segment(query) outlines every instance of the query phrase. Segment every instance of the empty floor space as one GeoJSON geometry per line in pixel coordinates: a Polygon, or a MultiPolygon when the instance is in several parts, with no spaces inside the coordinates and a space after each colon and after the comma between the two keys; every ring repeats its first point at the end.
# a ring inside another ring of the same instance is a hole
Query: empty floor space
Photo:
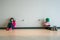
{"type": "Polygon", "coordinates": [[[0,30],[0,40],[59,40],[60,38],[60,30],[56,31],[47,30],[43,29],[16,29],[14,30],[7,31],[5,30],[0,30]]]}

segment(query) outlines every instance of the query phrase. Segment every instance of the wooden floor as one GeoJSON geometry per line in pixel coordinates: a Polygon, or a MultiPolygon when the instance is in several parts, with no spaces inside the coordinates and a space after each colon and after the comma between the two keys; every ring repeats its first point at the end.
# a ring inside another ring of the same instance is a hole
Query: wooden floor
{"type": "Polygon", "coordinates": [[[4,30],[0,30],[0,36],[60,36],[60,30],[56,31],[53,31],[44,29],[17,29],[8,31],[4,30]]]}

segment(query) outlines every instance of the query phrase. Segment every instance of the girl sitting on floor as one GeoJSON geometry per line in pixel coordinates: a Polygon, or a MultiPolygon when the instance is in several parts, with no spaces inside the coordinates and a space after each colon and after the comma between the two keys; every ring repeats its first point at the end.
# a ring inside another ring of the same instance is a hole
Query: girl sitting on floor
{"type": "Polygon", "coordinates": [[[9,22],[7,26],[7,30],[14,29],[16,25],[16,20],[15,22],[14,18],[10,18],[9,22]]]}
{"type": "Polygon", "coordinates": [[[50,27],[49,18],[46,18],[46,22],[43,23],[44,28],[46,29],[50,29],[50,27]]]}

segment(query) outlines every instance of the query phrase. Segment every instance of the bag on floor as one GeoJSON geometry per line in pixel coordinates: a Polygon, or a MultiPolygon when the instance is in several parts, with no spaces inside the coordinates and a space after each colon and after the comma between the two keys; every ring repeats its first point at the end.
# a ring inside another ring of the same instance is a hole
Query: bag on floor
{"type": "Polygon", "coordinates": [[[50,29],[53,31],[57,31],[57,27],[55,26],[54,26],[50,29]]]}

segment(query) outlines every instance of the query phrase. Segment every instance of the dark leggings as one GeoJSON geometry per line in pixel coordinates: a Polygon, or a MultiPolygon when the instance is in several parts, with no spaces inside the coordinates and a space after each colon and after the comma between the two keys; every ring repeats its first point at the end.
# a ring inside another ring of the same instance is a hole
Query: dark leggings
{"type": "Polygon", "coordinates": [[[10,28],[14,29],[14,27],[12,23],[8,23],[8,27],[10,30],[10,28]]]}
{"type": "Polygon", "coordinates": [[[51,27],[45,27],[45,29],[51,30],[51,27]]]}

